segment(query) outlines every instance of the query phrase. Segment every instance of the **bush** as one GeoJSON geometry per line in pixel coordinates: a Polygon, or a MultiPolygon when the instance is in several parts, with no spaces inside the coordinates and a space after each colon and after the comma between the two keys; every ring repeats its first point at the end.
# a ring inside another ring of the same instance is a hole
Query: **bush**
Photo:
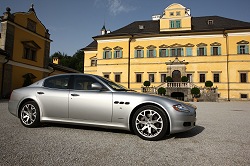
{"type": "Polygon", "coordinates": [[[188,82],[188,77],[184,76],[182,76],[181,81],[184,82],[188,82]]]}
{"type": "Polygon", "coordinates": [[[195,87],[191,89],[191,93],[193,96],[194,97],[199,97],[200,93],[200,89],[196,87],[195,87]]]}
{"type": "Polygon", "coordinates": [[[166,89],[162,87],[161,86],[158,90],[158,94],[163,95],[167,94],[166,93],[166,89]]]}
{"type": "Polygon", "coordinates": [[[166,78],[166,82],[173,82],[173,80],[171,76],[167,76],[166,78]]]}
{"type": "Polygon", "coordinates": [[[213,82],[209,81],[206,81],[205,84],[206,87],[212,87],[213,86],[213,82]]]}
{"type": "Polygon", "coordinates": [[[145,81],[143,84],[144,86],[149,87],[151,85],[150,81],[145,81]]]}

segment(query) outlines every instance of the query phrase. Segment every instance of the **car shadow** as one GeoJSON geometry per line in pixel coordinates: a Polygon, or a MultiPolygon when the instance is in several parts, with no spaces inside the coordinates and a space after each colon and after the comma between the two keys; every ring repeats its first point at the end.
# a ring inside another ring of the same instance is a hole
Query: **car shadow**
{"type": "Polygon", "coordinates": [[[203,126],[198,126],[198,125],[192,129],[191,130],[179,133],[172,134],[166,137],[165,139],[169,139],[174,138],[174,139],[187,138],[193,137],[203,132],[205,129],[203,126]]]}

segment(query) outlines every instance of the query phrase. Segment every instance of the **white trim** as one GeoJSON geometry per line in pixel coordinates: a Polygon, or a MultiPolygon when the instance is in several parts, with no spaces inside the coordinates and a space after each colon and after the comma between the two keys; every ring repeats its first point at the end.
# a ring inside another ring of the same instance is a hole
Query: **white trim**
{"type": "Polygon", "coordinates": [[[240,32],[238,33],[228,33],[228,36],[250,36],[250,32],[240,32]]]}
{"type": "Polygon", "coordinates": [[[187,39],[202,38],[219,38],[223,37],[223,34],[219,34],[221,35],[199,35],[183,36],[172,36],[158,37],[144,38],[136,39],[136,41],[143,41],[156,40],[160,40],[175,39],[187,39]]]}
{"type": "Polygon", "coordinates": [[[50,73],[48,72],[53,72],[51,70],[43,68],[30,65],[17,62],[11,60],[6,64],[9,64],[15,66],[21,67],[34,70],[45,72],[50,73]]]}
{"type": "MultiPolygon", "coordinates": [[[[48,42],[53,42],[51,40],[44,37],[36,33],[26,29],[23,27],[15,23],[8,21],[5,21],[1,23],[6,24],[8,23],[6,22],[8,22],[12,25],[25,31],[32,34],[33,35],[34,35],[48,42]]],[[[45,31],[44,33],[46,33],[45,31]]]]}
{"type": "Polygon", "coordinates": [[[98,51],[84,51],[84,53],[91,54],[92,53],[96,53],[97,55],[98,51]]]}
{"type": "Polygon", "coordinates": [[[126,39],[107,39],[101,40],[97,40],[98,43],[102,43],[115,42],[125,42],[123,41],[128,42],[129,40],[129,38],[124,38],[126,39]]]}

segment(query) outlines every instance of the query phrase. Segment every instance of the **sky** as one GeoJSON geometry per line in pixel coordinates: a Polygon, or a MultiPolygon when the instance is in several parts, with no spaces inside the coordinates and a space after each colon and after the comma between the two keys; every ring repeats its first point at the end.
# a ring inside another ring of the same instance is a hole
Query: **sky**
{"type": "Polygon", "coordinates": [[[49,31],[52,40],[50,54],[60,51],[60,52],[71,56],[80,49],[85,47],[93,41],[93,36],[101,35],[101,29],[105,23],[106,30],[114,31],[135,21],[151,20],[152,15],[162,14],[165,8],[166,8],[173,3],[179,3],[188,8],[191,9],[191,16],[195,17],[206,16],[213,16],[215,15],[248,22],[250,22],[250,0],[0,0],[0,15],[6,11],[6,7],[11,7],[11,13],[20,12],[27,12],[33,3],[38,18],[45,26],[49,31]]]}

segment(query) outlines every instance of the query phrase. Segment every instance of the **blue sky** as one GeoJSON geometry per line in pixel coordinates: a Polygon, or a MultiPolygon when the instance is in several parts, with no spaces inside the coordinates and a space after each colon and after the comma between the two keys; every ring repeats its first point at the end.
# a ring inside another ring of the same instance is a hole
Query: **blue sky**
{"type": "Polygon", "coordinates": [[[50,32],[52,40],[50,54],[52,54],[59,51],[68,55],[73,55],[78,50],[86,46],[93,41],[92,37],[100,34],[100,30],[105,23],[107,29],[113,31],[135,21],[147,20],[151,20],[151,16],[157,14],[162,14],[162,13],[166,7],[173,3],[179,3],[186,7],[191,9],[191,15],[194,17],[216,15],[239,20],[250,22],[250,0],[0,0],[0,14],[6,11],[6,7],[10,7],[12,12],[23,12],[28,10],[33,2],[37,16],[50,32]]]}

